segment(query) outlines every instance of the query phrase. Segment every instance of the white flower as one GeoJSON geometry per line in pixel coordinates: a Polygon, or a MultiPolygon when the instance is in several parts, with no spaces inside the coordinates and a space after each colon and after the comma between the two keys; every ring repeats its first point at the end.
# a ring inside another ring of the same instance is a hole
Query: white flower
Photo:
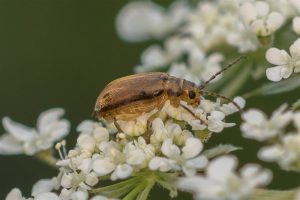
{"type": "Polygon", "coordinates": [[[230,127],[235,126],[235,123],[227,123],[223,122],[224,118],[225,118],[225,114],[223,112],[217,111],[212,111],[210,116],[206,117],[208,118],[208,130],[218,133],[222,131],[226,127],[230,127]]]}
{"type": "Polygon", "coordinates": [[[121,38],[125,40],[133,42],[137,42],[149,39],[153,37],[158,38],[162,37],[168,30],[166,17],[164,9],[158,5],[148,1],[141,2],[135,1],[127,4],[119,13],[117,17],[116,26],[118,32],[121,38]]]}
{"type": "Polygon", "coordinates": [[[258,154],[259,158],[265,161],[274,162],[278,162],[278,163],[281,167],[282,168],[288,170],[299,170],[300,166],[299,158],[300,154],[300,133],[296,133],[298,134],[291,134],[285,135],[280,139],[280,143],[276,143],[272,145],[264,147],[260,150],[258,154]]]}
{"type": "Polygon", "coordinates": [[[180,149],[177,145],[173,144],[172,139],[166,139],[163,143],[161,147],[161,152],[165,157],[158,157],[160,156],[153,157],[149,163],[149,168],[152,170],[159,170],[165,172],[172,170],[174,171],[178,171],[182,169],[185,174],[189,176],[195,175],[197,170],[200,170],[205,168],[208,162],[207,158],[205,156],[199,155],[203,148],[203,145],[199,139],[193,138],[187,138],[184,146],[180,149]]]}
{"type": "Polygon", "coordinates": [[[51,148],[56,141],[60,140],[64,137],[69,133],[70,125],[68,121],[64,119],[60,119],[64,113],[64,109],[56,108],[41,113],[37,121],[37,127],[36,129],[28,127],[13,121],[10,118],[6,117],[3,118],[3,126],[7,133],[1,136],[0,141],[0,154],[21,154],[32,155],[40,151],[46,150],[51,148]]]}
{"type": "Polygon", "coordinates": [[[300,17],[295,17],[293,20],[293,29],[299,36],[300,34],[300,17]]]}
{"type": "Polygon", "coordinates": [[[269,4],[263,1],[257,1],[253,3],[248,2],[244,3],[240,8],[240,13],[243,21],[250,29],[250,30],[258,36],[268,36],[270,35],[280,28],[284,22],[284,18],[282,14],[277,12],[270,12],[270,9],[269,4]]]}
{"type": "Polygon", "coordinates": [[[267,61],[274,65],[277,65],[274,67],[268,68],[266,72],[267,78],[272,81],[279,81],[283,78],[286,79],[291,76],[293,72],[296,73],[300,72],[300,43],[300,39],[298,39],[290,46],[289,50],[291,55],[290,55],[284,50],[280,50],[276,48],[270,48],[266,53],[266,57],[267,61]]]}
{"type": "Polygon", "coordinates": [[[240,174],[234,173],[237,166],[237,162],[235,157],[229,156],[222,156],[210,162],[206,170],[206,176],[197,176],[181,178],[178,183],[178,188],[182,190],[188,191],[193,193],[195,199],[203,199],[218,200],[225,199],[238,200],[247,198],[253,191],[255,187],[262,186],[268,184],[271,178],[271,172],[268,170],[263,170],[258,166],[253,164],[244,166],[240,171],[240,174]]]}
{"type": "Polygon", "coordinates": [[[249,138],[255,139],[259,141],[264,141],[264,140],[272,138],[280,134],[282,134],[283,129],[290,123],[293,117],[293,115],[292,111],[285,111],[287,106],[288,105],[284,105],[280,107],[275,111],[273,113],[270,119],[267,119],[266,115],[261,111],[256,109],[251,109],[242,114],[242,117],[244,121],[241,125],[241,129],[244,137],[249,138]]]}

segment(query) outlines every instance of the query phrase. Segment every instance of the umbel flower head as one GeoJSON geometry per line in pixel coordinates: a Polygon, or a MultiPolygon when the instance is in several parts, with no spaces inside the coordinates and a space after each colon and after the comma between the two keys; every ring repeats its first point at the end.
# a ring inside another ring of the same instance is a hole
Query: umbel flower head
{"type": "Polygon", "coordinates": [[[69,122],[65,119],[61,119],[61,118],[65,111],[60,108],[54,108],[41,113],[37,121],[37,128],[30,128],[14,121],[7,117],[4,117],[2,121],[4,129],[7,130],[5,134],[1,136],[0,141],[0,154],[8,155],[13,154],[21,154],[32,155],[45,150],[52,148],[54,143],[60,140],[66,136],[69,132],[70,126],[69,122]]]}

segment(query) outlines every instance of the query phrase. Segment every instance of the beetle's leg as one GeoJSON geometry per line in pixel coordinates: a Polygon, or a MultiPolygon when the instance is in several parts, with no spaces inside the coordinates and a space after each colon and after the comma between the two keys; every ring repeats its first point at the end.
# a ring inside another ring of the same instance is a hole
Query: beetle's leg
{"type": "Polygon", "coordinates": [[[151,129],[152,127],[152,123],[154,120],[154,119],[158,117],[159,112],[158,112],[154,114],[147,119],[147,130],[145,134],[144,138],[148,144],[149,142],[150,144],[150,140],[152,129],[151,129]]]}
{"type": "Polygon", "coordinates": [[[192,115],[197,119],[199,119],[202,124],[208,125],[208,124],[207,120],[202,119],[198,116],[191,110],[185,105],[181,103],[180,102],[180,106],[190,113],[192,115]]]}
{"type": "Polygon", "coordinates": [[[118,123],[116,118],[114,118],[114,124],[116,127],[119,133],[122,133],[123,132],[119,124],[118,123]]]}

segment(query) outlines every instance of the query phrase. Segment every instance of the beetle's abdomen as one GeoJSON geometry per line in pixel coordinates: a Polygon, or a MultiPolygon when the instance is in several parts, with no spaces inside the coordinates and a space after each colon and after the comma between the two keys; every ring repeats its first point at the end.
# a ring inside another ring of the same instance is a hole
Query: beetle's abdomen
{"type": "Polygon", "coordinates": [[[164,73],[156,72],[154,73],[140,74],[124,77],[116,80],[107,85],[98,97],[97,102],[95,107],[95,111],[98,116],[105,117],[106,114],[111,113],[118,114],[118,112],[125,111],[127,107],[131,108],[126,112],[141,112],[141,110],[148,110],[150,107],[155,108],[155,102],[159,103],[161,99],[165,92],[164,86],[168,75],[164,73]]]}

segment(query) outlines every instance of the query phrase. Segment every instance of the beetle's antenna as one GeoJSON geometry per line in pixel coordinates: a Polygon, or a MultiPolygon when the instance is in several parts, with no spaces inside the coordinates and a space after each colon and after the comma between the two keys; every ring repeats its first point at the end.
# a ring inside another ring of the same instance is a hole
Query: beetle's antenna
{"type": "Polygon", "coordinates": [[[218,98],[221,98],[230,102],[241,112],[244,112],[244,110],[235,102],[231,99],[222,95],[220,95],[220,94],[208,91],[202,91],[200,92],[206,95],[211,96],[218,98]]]}
{"type": "Polygon", "coordinates": [[[230,63],[222,69],[216,73],[206,81],[198,87],[201,89],[204,89],[208,83],[209,83],[213,80],[219,75],[223,72],[225,71],[236,64],[237,63],[241,61],[242,59],[246,59],[247,57],[244,55],[243,55],[239,57],[232,62],[230,63]]]}

